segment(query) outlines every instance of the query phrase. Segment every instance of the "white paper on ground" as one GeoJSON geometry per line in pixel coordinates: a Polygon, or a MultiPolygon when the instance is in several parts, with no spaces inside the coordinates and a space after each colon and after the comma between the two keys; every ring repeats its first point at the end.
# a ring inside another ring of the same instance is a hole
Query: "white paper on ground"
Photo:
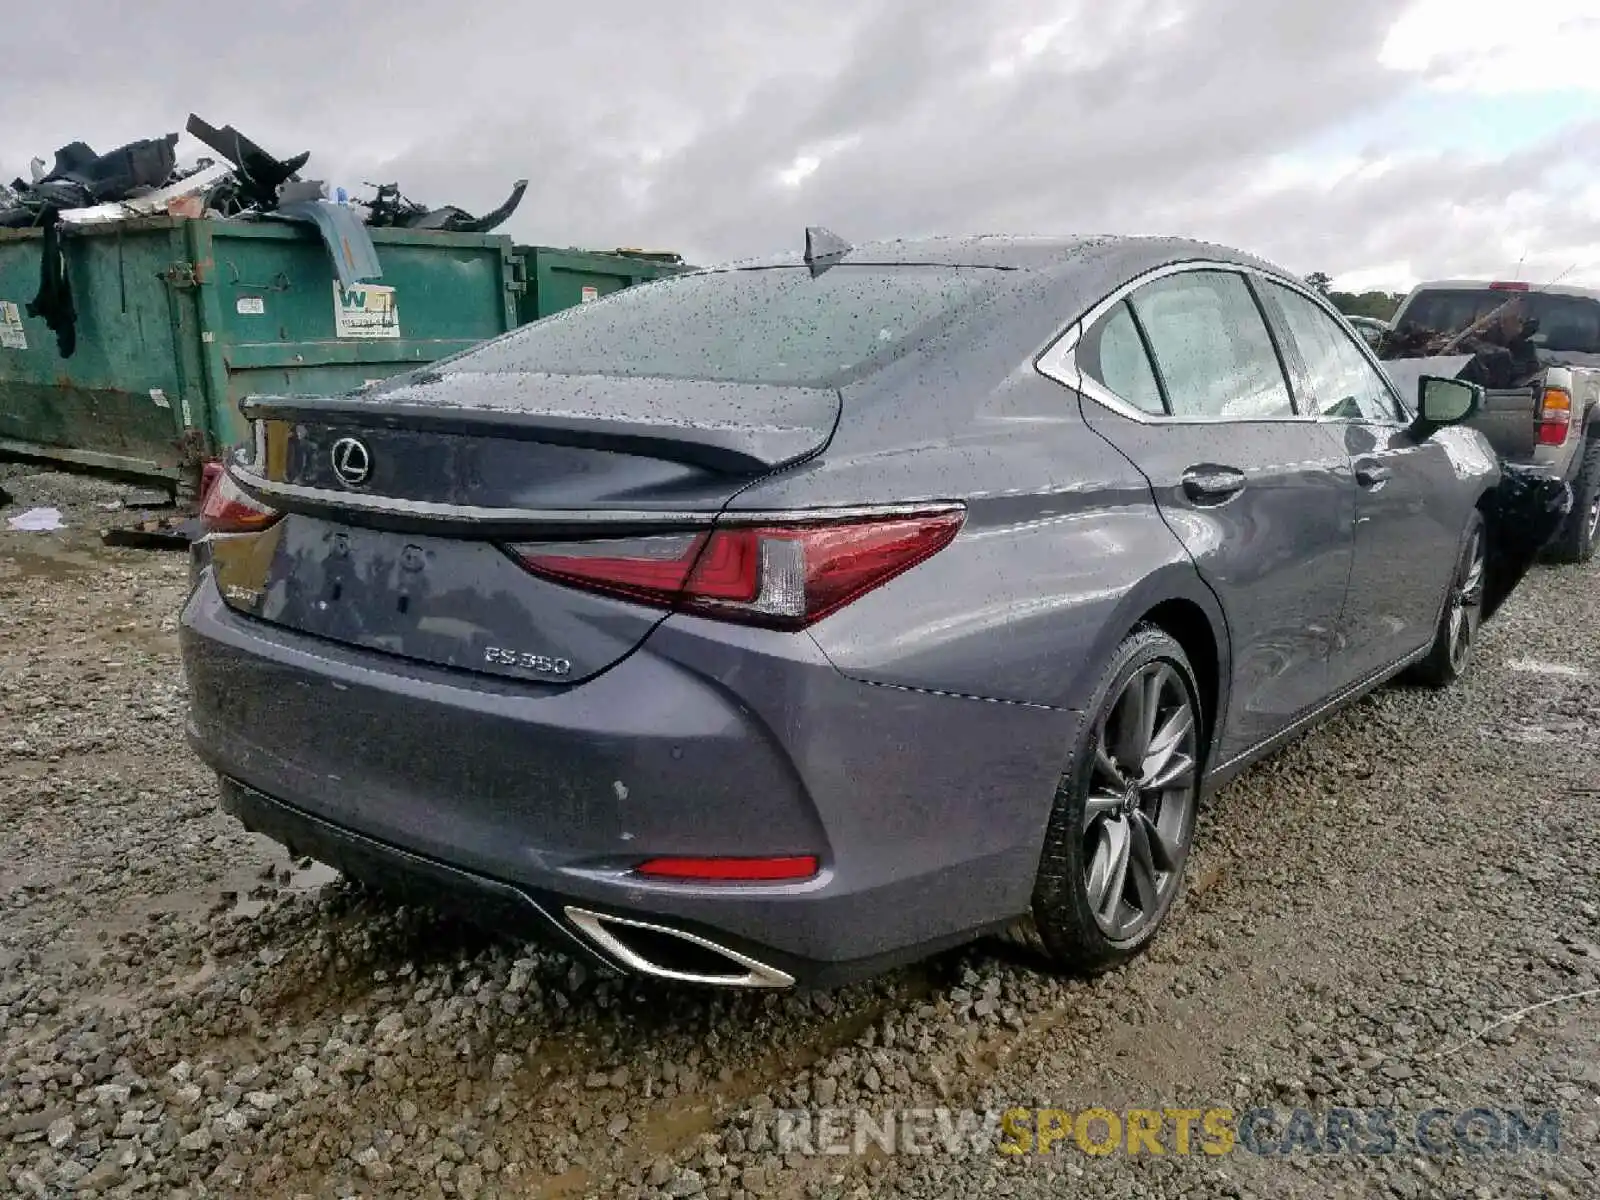
{"type": "Polygon", "coordinates": [[[31,509],[19,515],[8,518],[8,524],[11,529],[19,531],[51,531],[62,527],[62,514],[58,509],[51,507],[31,509]]]}

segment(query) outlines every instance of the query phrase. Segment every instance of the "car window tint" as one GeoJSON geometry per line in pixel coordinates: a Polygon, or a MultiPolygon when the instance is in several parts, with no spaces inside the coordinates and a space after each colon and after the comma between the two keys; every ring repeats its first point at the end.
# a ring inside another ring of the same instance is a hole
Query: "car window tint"
{"type": "Polygon", "coordinates": [[[1266,327],[1247,284],[1237,273],[1193,270],[1154,281],[1135,291],[1130,300],[1148,337],[1174,416],[1249,419],[1293,416],[1287,385],[1266,327]]]}
{"type": "Polygon", "coordinates": [[[1307,371],[1307,392],[1302,407],[1321,416],[1344,419],[1394,422],[1400,420],[1394,397],[1377,370],[1337,322],[1312,301],[1290,289],[1270,282],[1267,289],[1282,311],[1291,336],[1307,371]]]}
{"type": "Polygon", "coordinates": [[[1161,414],[1165,411],[1157,382],[1131,313],[1126,304],[1119,304],[1096,323],[1084,340],[1078,356],[1079,365],[1086,373],[1127,403],[1148,413],[1161,414]]]}
{"type": "Polygon", "coordinates": [[[567,375],[613,375],[808,386],[837,386],[872,372],[924,342],[980,300],[996,284],[997,272],[980,268],[933,266],[855,265],[845,263],[814,275],[805,267],[728,270],[680,276],[624,289],[595,302],[567,309],[471,351],[451,365],[457,370],[533,372],[567,375]]]}

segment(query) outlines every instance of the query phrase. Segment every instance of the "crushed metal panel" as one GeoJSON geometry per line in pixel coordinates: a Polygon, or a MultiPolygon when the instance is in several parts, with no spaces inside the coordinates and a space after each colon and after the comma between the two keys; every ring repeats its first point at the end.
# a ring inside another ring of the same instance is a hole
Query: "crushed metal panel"
{"type": "Polygon", "coordinates": [[[87,225],[126,220],[165,213],[169,202],[191,196],[202,196],[231,174],[231,169],[225,164],[217,164],[187,177],[179,182],[137,198],[63,211],[60,217],[62,223],[72,225],[87,225]]]}
{"type": "Polygon", "coordinates": [[[383,273],[371,235],[353,208],[323,201],[304,201],[280,206],[278,212],[263,214],[274,219],[313,224],[321,235],[340,281],[348,287],[360,281],[380,278],[383,273]]]}

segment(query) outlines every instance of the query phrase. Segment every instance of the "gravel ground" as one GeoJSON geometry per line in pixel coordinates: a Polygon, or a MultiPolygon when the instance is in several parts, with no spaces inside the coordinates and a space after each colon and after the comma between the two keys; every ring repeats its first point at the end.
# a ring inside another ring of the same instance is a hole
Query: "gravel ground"
{"type": "Polygon", "coordinates": [[[108,550],[95,537],[104,505],[128,488],[0,468],[16,505],[56,504],[69,522],[61,533],[0,532],[0,1179],[18,1196],[699,1196],[1583,1197],[1600,1195],[1600,994],[1600,855],[1599,567],[1538,570],[1485,635],[1470,679],[1444,696],[1391,687],[1234,783],[1209,806],[1181,908],[1146,958],[1093,982],[1053,979],[986,945],[830,994],[718,995],[598,976],[553,951],[506,945],[426,912],[391,908],[308,861],[296,864],[216,811],[213,784],[181,740],[184,691],[174,633],[187,575],[182,555],[108,550]],[[1003,1110],[1015,1107],[1214,1109],[1395,1110],[1400,1126],[1429,1108],[1558,1111],[1560,1151],[1423,1154],[1402,1137],[1393,1153],[1171,1154],[1086,1154],[1070,1138],[1050,1157],[979,1152],[812,1154],[776,1142],[777,1110],[1003,1110]],[[1557,1001],[1475,1037],[1503,1016],[1557,1001]]]}

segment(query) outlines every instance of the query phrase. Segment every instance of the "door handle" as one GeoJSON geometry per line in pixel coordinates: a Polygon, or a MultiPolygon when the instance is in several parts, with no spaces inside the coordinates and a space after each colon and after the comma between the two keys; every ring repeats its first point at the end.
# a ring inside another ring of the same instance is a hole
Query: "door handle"
{"type": "Polygon", "coordinates": [[[1226,502],[1243,491],[1246,485],[1246,478],[1242,471],[1229,467],[1202,466],[1190,468],[1182,477],[1182,485],[1185,495],[1196,505],[1216,505],[1226,502]]]}
{"type": "Polygon", "coordinates": [[[1375,489],[1388,481],[1392,476],[1392,471],[1389,467],[1374,461],[1368,461],[1357,464],[1355,474],[1356,481],[1362,488],[1375,489]]]}

